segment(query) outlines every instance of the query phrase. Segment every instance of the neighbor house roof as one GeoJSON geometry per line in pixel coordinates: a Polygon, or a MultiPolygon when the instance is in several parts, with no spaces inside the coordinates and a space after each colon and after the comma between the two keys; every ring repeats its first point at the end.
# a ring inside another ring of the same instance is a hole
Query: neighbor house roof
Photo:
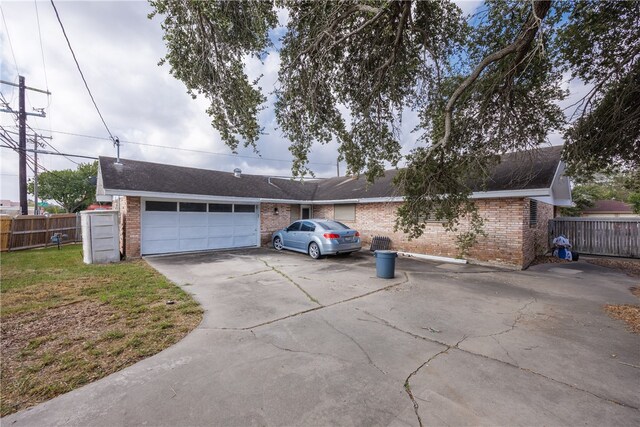
{"type": "MultiPolygon", "coordinates": [[[[98,184],[98,194],[163,196],[207,196],[225,198],[249,198],[261,200],[319,202],[341,202],[386,199],[399,199],[403,196],[392,181],[398,170],[389,170],[373,183],[368,183],[364,177],[341,177],[303,181],[259,175],[242,174],[237,178],[234,173],[122,159],[120,164],[116,164],[114,158],[100,156],[100,164],[98,184]]],[[[533,151],[506,154],[487,180],[473,184],[474,195],[495,197],[532,196],[549,196],[554,180],[562,173],[560,157],[562,147],[548,147],[533,151]]]]}

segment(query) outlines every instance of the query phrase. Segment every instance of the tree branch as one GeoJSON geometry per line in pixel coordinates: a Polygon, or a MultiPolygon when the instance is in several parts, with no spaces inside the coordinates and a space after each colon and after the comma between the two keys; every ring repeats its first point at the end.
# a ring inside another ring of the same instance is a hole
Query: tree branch
{"type": "Polygon", "coordinates": [[[445,132],[443,137],[435,144],[430,147],[429,152],[447,144],[451,134],[452,116],[452,112],[456,103],[461,96],[478,78],[482,72],[490,65],[514,53],[520,53],[526,50],[535,37],[540,27],[542,21],[550,9],[551,4],[551,0],[533,0],[532,5],[532,12],[523,26],[523,30],[514,42],[502,49],[487,56],[481,61],[467,78],[459,85],[451,96],[445,107],[445,132]]]}

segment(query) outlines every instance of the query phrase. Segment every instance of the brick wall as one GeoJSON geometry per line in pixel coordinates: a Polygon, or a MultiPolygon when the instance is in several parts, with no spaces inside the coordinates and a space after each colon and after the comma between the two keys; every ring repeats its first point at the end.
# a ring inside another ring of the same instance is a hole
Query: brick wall
{"type": "Polygon", "coordinates": [[[334,219],[334,205],[332,204],[330,205],[312,205],[312,218],[329,219],[334,219]]]}
{"type": "Polygon", "coordinates": [[[260,206],[260,223],[261,245],[270,245],[273,232],[288,226],[291,222],[291,205],[287,204],[267,203],[262,203],[260,206]],[[276,208],[278,209],[278,214],[274,213],[276,208]]]}
{"type": "Polygon", "coordinates": [[[141,239],[140,228],[141,202],[140,197],[135,197],[128,196],[120,198],[120,249],[126,259],[131,259],[140,258],[141,249],[140,244],[141,239]]]}
{"type": "MultiPolygon", "coordinates": [[[[476,201],[480,214],[485,220],[486,237],[480,236],[478,242],[469,251],[468,259],[488,263],[506,265],[524,268],[531,262],[536,251],[541,251],[542,242],[546,242],[546,231],[547,221],[553,214],[553,206],[539,202],[538,206],[539,218],[537,227],[529,230],[529,199],[519,198],[510,199],[485,199],[476,201]]],[[[428,223],[424,233],[420,238],[410,240],[406,234],[393,231],[397,209],[400,203],[366,203],[356,205],[356,220],[352,222],[343,221],[348,225],[358,230],[361,234],[365,248],[369,245],[373,236],[381,235],[390,237],[392,241],[392,248],[396,250],[457,258],[459,254],[455,239],[456,234],[447,232],[440,222],[428,223]]],[[[333,218],[333,205],[314,205],[314,216],[333,218]]],[[[468,222],[463,218],[457,232],[468,231],[468,222]]]]}
{"type": "Polygon", "coordinates": [[[548,221],[554,217],[555,211],[554,206],[543,202],[537,202],[537,223],[534,227],[529,225],[529,210],[531,200],[527,198],[524,208],[523,216],[524,220],[523,227],[523,237],[524,241],[523,248],[523,263],[526,268],[534,259],[537,255],[541,255],[547,252],[549,248],[548,235],[548,221]]]}

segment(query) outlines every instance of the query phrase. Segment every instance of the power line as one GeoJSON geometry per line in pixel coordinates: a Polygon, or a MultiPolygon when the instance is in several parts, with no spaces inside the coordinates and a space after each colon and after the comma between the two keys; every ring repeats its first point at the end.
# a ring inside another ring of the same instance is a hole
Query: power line
{"type": "MultiPolygon", "coordinates": [[[[284,159],[268,158],[257,156],[251,156],[245,155],[224,153],[193,149],[145,143],[125,140],[120,140],[121,143],[126,143],[136,145],[147,146],[157,148],[161,148],[189,152],[224,156],[240,158],[245,158],[268,161],[291,162],[291,160],[284,159]]],[[[38,128],[30,128],[33,130],[47,131],[54,133],[62,134],[72,136],[110,141],[109,138],[91,135],[81,134],[71,132],[56,130],[50,130],[38,128]]],[[[310,165],[329,165],[334,166],[334,163],[322,162],[309,162],[310,165]]]]}
{"type": "Polygon", "coordinates": [[[5,18],[4,12],[0,4],[0,12],[2,15],[4,26],[6,30],[7,36],[8,42],[9,40],[10,49],[12,54],[17,75],[19,75],[20,74],[12,43],[11,40],[8,28],[5,18]]]}
{"type": "Polygon", "coordinates": [[[50,0],[61,28],[66,41],[69,48],[73,57],[75,63],[90,97],[97,112],[104,126],[112,141],[115,141],[115,138],[109,129],[101,113],[90,89],[82,71],[74,51],[71,45],[62,22],[59,15],[58,11],[55,5],[53,0],[50,0]]]}
{"type": "MultiPolygon", "coordinates": [[[[77,165],[80,165],[80,163],[68,157],[63,154],[55,147],[49,142],[48,142],[43,139],[43,142],[53,149],[54,150],[61,155],[62,155],[68,160],[73,163],[77,165]]],[[[27,127],[34,133],[34,137],[37,139],[38,135],[35,130],[31,126],[27,124],[27,127]]],[[[51,139],[51,136],[47,138],[51,139]]]]}
{"type": "Polygon", "coordinates": [[[41,52],[41,56],[42,60],[45,79],[46,88],[47,92],[49,90],[48,83],[47,73],[45,61],[43,45],[42,41],[41,28],[39,19],[39,15],[37,3],[37,0],[34,0],[38,29],[39,41],[41,52]]]}

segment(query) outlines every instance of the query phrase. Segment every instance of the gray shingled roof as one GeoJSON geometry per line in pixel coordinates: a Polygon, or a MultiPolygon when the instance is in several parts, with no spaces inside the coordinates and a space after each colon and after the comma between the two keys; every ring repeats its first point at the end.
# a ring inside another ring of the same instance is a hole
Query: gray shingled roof
{"type": "MultiPolygon", "coordinates": [[[[388,170],[383,177],[368,185],[364,178],[340,177],[302,182],[286,179],[244,174],[238,178],[233,173],[121,159],[122,166],[115,165],[115,159],[110,157],[100,157],[100,164],[103,187],[112,190],[187,194],[211,196],[293,200],[336,200],[396,197],[401,196],[397,188],[391,184],[397,170],[388,170]]],[[[503,161],[493,172],[490,179],[474,186],[474,191],[493,191],[550,188],[559,162],[562,147],[546,147],[533,152],[511,153],[503,156],[503,161]]]]}

